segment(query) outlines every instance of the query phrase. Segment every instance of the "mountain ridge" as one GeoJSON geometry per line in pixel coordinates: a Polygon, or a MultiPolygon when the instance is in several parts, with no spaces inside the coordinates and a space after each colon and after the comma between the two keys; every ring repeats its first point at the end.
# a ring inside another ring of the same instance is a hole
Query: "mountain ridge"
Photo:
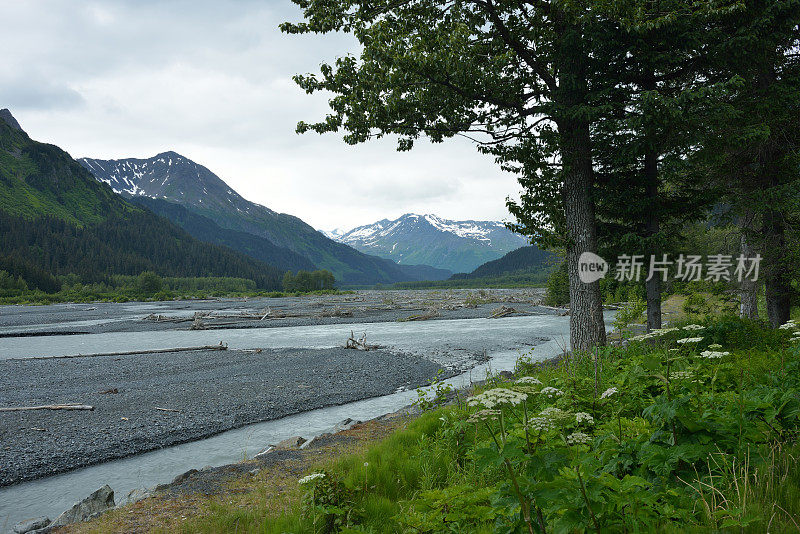
{"type": "Polygon", "coordinates": [[[137,275],[144,270],[152,270],[164,276],[222,276],[246,278],[254,280],[259,288],[279,289],[283,272],[228,248],[201,242],[168,221],[143,208],[131,204],[98,181],[85,168],[57,146],[32,140],[8,111],[0,123],[0,255],[18,259],[24,263],[37,266],[52,274],[77,274],[88,280],[98,280],[113,274],[137,275]]]}
{"type": "Polygon", "coordinates": [[[248,233],[267,240],[275,246],[284,248],[306,258],[316,267],[331,270],[339,282],[348,285],[366,285],[428,279],[442,280],[450,276],[452,271],[417,264],[399,265],[390,260],[362,253],[345,244],[330,239],[297,217],[276,211],[245,199],[207,168],[173,151],[165,151],[151,158],[130,158],[111,160],[83,157],[78,161],[100,181],[110,185],[115,192],[127,198],[149,197],[179,204],[195,214],[205,217],[222,229],[248,233]]]}
{"type": "Polygon", "coordinates": [[[401,263],[421,263],[457,272],[470,272],[488,261],[500,258],[506,253],[529,244],[527,238],[509,231],[502,222],[473,220],[455,221],[442,218],[432,214],[407,213],[394,220],[384,219],[371,224],[359,226],[346,232],[332,231],[328,235],[363,252],[377,255],[401,263]]]}

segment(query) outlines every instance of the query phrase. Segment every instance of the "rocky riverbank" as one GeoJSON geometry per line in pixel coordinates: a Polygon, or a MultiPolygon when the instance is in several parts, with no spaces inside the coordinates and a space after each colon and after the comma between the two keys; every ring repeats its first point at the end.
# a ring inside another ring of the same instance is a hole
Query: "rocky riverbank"
{"type": "Polygon", "coordinates": [[[258,351],[205,351],[83,358],[0,361],[0,375],[5,376],[0,388],[0,406],[32,406],[75,403],[93,406],[93,410],[41,410],[0,412],[0,485],[7,485],[201,438],[249,424],[332,405],[338,405],[427,384],[442,367],[425,358],[382,350],[363,351],[335,349],[265,349],[258,351]]]}

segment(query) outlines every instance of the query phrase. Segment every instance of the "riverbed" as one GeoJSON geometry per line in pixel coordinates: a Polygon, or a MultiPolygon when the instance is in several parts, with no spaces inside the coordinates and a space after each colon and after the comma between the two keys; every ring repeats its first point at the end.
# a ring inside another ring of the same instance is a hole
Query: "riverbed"
{"type": "MultiPolygon", "coordinates": [[[[233,462],[252,455],[272,443],[292,435],[311,436],[327,430],[344,418],[367,419],[393,411],[417,399],[414,387],[427,382],[440,368],[456,376],[450,380],[458,384],[485,377],[486,371],[512,369],[519,355],[526,354],[538,361],[560,353],[568,342],[568,318],[539,307],[528,293],[503,292],[494,301],[474,303],[473,292],[457,295],[467,306],[459,307],[455,298],[433,295],[429,302],[446,302],[438,317],[423,321],[398,322],[389,316],[406,317],[417,309],[431,309],[419,303],[385,310],[384,315],[368,309],[367,301],[387,307],[386,296],[354,301],[362,311],[348,317],[339,304],[303,305],[309,311],[340,308],[337,317],[284,317],[279,320],[297,320],[297,326],[280,326],[269,320],[236,328],[190,330],[191,323],[155,321],[142,319],[157,310],[159,315],[186,316],[200,309],[229,310],[277,309],[275,305],[234,300],[233,305],[215,302],[169,303],[149,303],[105,305],[119,311],[103,310],[101,305],[77,305],[53,307],[10,307],[0,310],[0,327],[6,332],[64,328],[72,329],[79,320],[128,325],[125,329],[84,334],[0,338],[0,358],[52,357],[113,351],[150,350],[172,347],[225,344],[229,349],[212,356],[199,354],[202,364],[196,383],[206,384],[203,394],[194,399],[183,391],[179,405],[167,396],[145,402],[147,387],[140,388],[136,413],[144,412],[159,423],[160,436],[167,436],[188,420],[199,428],[206,424],[208,429],[186,439],[205,438],[173,446],[167,440],[160,450],[131,456],[0,489],[0,528],[24,517],[45,514],[54,515],[103,484],[110,483],[119,500],[131,489],[163,483],[187,469],[233,462]],[[351,332],[367,335],[367,341],[383,347],[373,354],[341,349],[351,332]],[[224,418],[210,409],[214,397],[224,397],[238,380],[248,384],[236,402],[225,403],[224,418]],[[266,378],[276,361],[294,359],[295,372],[266,378]],[[495,319],[490,316],[499,306],[514,307],[518,313],[495,319]],[[78,319],[90,313],[108,311],[107,318],[78,319]],[[246,417],[227,427],[208,423],[235,419],[246,417]],[[294,404],[280,394],[290,384],[294,404]],[[9,308],[16,308],[22,318],[9,319],[9,308]],[[230,366],[216,359],[232,354],[230,366]],[[154,413],[154,406],[177,410],[154,413]],[[336,397],[336,391],[353,395],[336,397]],[[138,331],[129,325],[142,324],[138,331]],[[452,318],[441,317],[452,311],[452,318]]],[[[131,357],[69,358],[59,362],[83,361],[85,375],[94,398],[110,399],[103,413],[108,425],[117,415],[129,421],[115,420],[106,449],[114,450],[116,440],[124,439],[131,417],[119,414],[126,406],[119,396],[128,387],[97,379],[117,366],[135,371],[139,361],[146,368],[165,366],[164,353],[142,360],[131,357]],[[105,386],[119,393],[99,394],[105,386]],[[87,364],[102,359],[108,362],[87,364]]],[[[19,428],[33,428],[35,421],[1,418],[3,447],[18,448],[19,428]]],[[[46,371],[53,385],[75,375],[78,363],[65,363],[70,372],[54,370],[55,360],[38,360],[46,364],[32,373],[41,380],[46,371]]],[[[56,412],[49,423],[28,431],[43,441],[58,417],[56,412]]],[[[178,373],[176,381],[162,389],[180,391],[187,380],[178,373]]],[[[79,446],[79,441],[57,440],[66,454],[79,446]]],[[[34,446],[30,462],[47,466],[48,456],[39,457],[34,446]]],[[[170,365],[183,358],[191,367],[192,352],[169,358],[170,365]]],[[[392,301],[402,300],[402,292],[391,292],[392,301]]],[[[4,377],[4,387],[13,388],[4,377]]],[[[419,291],[410,298],[420,299],[419,291]]]]}

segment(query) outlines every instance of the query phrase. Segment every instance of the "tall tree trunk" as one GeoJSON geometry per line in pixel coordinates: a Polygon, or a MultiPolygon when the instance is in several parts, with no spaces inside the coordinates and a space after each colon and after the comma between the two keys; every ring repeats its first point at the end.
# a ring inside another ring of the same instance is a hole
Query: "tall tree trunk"
{"type": "MultiPolygon", "coordinates": [[[[744,318],[754,319],[758,319],[758,291],[759,283],[753,280],[749,277],[744,277],[740,284],[740,316],[744,318]]],[[[741,237],[740,254],[746,258],[751,258],[755,256],[756,252],[755,247],[751,245],[748,235],[754,230],[753,212],[748,211],[740,218],[739,223],[741,230],[741,237]]]]}
{"type": "Polygon", "coordinates": [[[563,192],[568,242],[566,248],[570,298],[570,327],[571,349],[579,351],[586,351],[598,345],[605,345],[606,337],[599,281],[587,284],[580,280],[579,271],[579,259],[584,252],[597,253],[597,242],[594,207],[591,195],[592,173],[589,128],[588,123],[581,122],[561,127],[560,135],[562,146],[562,161],[564,172],[564,181],[563,192]]]}
{"type": "MultiPolygon", "coordinates": [[[[764,267],[762,271],[764,276],[767,316],[772,326],[777,327],[789,320],[791,287],[789,267],[786,263],[789,256],[785,234],[785,218],[779,207],[770,204],[765,208],[762,221],[764,267]]],[[[761,148],[758,158],[760,174],[760,183],[764,196],[768,198],[767,192],[781,185],[780,175],[781,161],[784,155],[779,141],[772,138],[779,133],[774,131],[761,148]]],[[[774,64],[769,64],[762,69],[758,78],[758,86],[763,94],[768,94],[770,88],[777,80],[774,64]]]]}
{"type": "MultiPolygon", "coordinates": [[[[654,237],[660,230],[658,203],[658,157],[653,147],[647,147],[644,160],[645,193],[651,208],[647,211],[647,234],[649,238],[648,250],[656,259],[660,259],[660,249],[657,245],[654,237]]],[[[662,290],[661,285],[661,273],[653,273],[651,277],[646,280],[647,326],[648,332],[662,327],[661,294],[662,290]]]]}
{"type": "Polygon", "coordinates": [[[591,194],[594,181],[590,138],[590,125],[583,108],[587,104],[588,90],[586,60],[582,29],[567,13],[554,9],[552,13],[557,40],[558,90],[553,94],[557,110],[555,117],[558,126],[563,186],[563,200],[566,223],[566,256],[570,298],[570,329],[571,349],[578,351],[587,351],[598,345],[606,344],[606,336],[599,281],[586,284],[579,277],[579,260],[585,252],[597,254],[597,233],[594,204],[591,194]]]}
{"type": "Polygon", "coordinates": [[[764,274],[766,305],[767,316],[772,326],[777,327],[788,321],[790,317],[791,285],[786,264],[787,252],[782,214],[778,210],[768,209],[765,214],[763,230],[765,239],[764,254],[765,265],[763,270],[764,274]]]}
{"type": "MultiPolygon", "coordinates": [[[[658,155],[652,133],[648,131],[645,135],[645,149],[643,169],[645,188],[645,193],[648,203],[646,219],[647,253],[645,259],[650,255],[660,260],[660,249],[657,245],[656,236],[660,230],[658,162],[658,155]]],[[[646,280],[647,330],[650,331],[661,328],[662,324],[661,301],[661,273],[652,276],[646,280]]],[[[651,70],[642,85],[643,91],[653,91],[657,88],[654,76],[651,70]]]]}

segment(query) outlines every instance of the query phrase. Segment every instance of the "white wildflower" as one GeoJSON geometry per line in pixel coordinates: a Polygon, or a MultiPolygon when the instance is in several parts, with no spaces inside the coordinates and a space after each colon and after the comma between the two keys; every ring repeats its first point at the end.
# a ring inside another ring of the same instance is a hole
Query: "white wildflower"
{"type": "Polygon", "coordinates": [[[470,406],[482,405],[486,408],[491,409],[497,406],[508,405],[518,405],[527,399],[527,394],[518,392],[503,388],[496,388],[486,391],[467,400],[467,404],[470,406]]]}
{"type": "Polygon", "coordinates": [[[789,329],[793,329],[797,328],[797,324],[796,324],[795,320],[790,320],[783,324],[783,325],[779,326],[779,329],[787,330],[789,329]]]}
{"type": "Polygon", "coordinates": [[[583,432],[577,431],[566,437],[567,441],[570,445],[583,444],[589,443],[591,441],[591,437],[583,432]]]}
{"type": "Polygon", "coordinates": [[[584,422],[588,424],[594,424],[594,421],[593,416],[585,412],[578,412],[574,415],[577,423],[582,423],[584,422]]]}
{"type": "Polygon", "coordinates": [[[528,426],[531,428],[540,432],[546,432],[554,427],[554,422],[550,419],[546,417],[533,417],[529,419],[528,426]]]}
{"type": "Polygon", "coordinates": [[[651,334],[658,336],[664,335],[678,330],[678,328],[674,327],[670,327],[672,328],[668,328],[656,329],[652,330],[651,334]]]}
{"type": "Polygon", "coordinates": [[[687,380],[693,377],[693,373],[690,371],[675,371],[670,373],[670,380],[687,380]]]}
{"type": "Polygon", "coordinates": [[[601,394],[600,398],[603,399],[608,398],[617,393],[618,391],[616,387],[612,387],[610,388],[609,388],[601,394]]]}
{"type": "Polygon", "coordinates": [[[674,348],[672,348],[667,350],[670,352],[676,352],[680,349],[674,348]]]}
{"type": "Polygon", "coordinates": [[[548,387],[543,387],[540,393],[547,396],[548,398],[552,398],[557,397],[563,395],[563,391],[554,387],[548,387]]]}
{"type": "Polygon", "coordinates": [[[467,422],[474,423],[483,421],[487,421],[497,419],[501,412],[497,410],[484,409],[474,413],[467,420],[467,422]]]}
{"type": "Polygon", "coordinates": [[[656,336],[651,332],[652,333],[643,334],[634,336],[628,339],[631,341],[640,341],[650,339],[656,336]]]}
{"type": "Polygon", "coordinates": [[[310,483],[317,479],[323,478],[325,477],[325,473],[315,473],[308,475],[300,479],[299,479],[298,483],[301,485],[305,485],[310,483]]]}
{"type": "Polygon", "coordinates": [[[714,350],[721,349],[722,347],[722,345],[715,343],[708,346],[709,349],[714,350]]]}
{"type": "Polygon", "coordinates": [[[701,337],[692,337],[688,338],[678,339],[677,342],[678,344],[695,343],[702,341],[705,338],[701,337]]]}
{"type": "Polygon", "coordinates": [[[515,381],[515,383],[525,385],[540,385],[543,383],[535,377],[527,376],[526,377],[522,377],[515,381]]]}
{"type": "Polygon", "coordinates": [[[700,355],[701,357],[709,359],[717,359],[721,358],[730,354],[730,352],[710,351],[706,350],[701,352],[700,355]]]}
{"type": "Polygon", "coordinates": [[[683,331],[684,330],[690,331],[688,330],[694,331],[701,330],[705,329],[705,327],[700,325],[695,324],[692,324],[682,327],[683,331]]]}

